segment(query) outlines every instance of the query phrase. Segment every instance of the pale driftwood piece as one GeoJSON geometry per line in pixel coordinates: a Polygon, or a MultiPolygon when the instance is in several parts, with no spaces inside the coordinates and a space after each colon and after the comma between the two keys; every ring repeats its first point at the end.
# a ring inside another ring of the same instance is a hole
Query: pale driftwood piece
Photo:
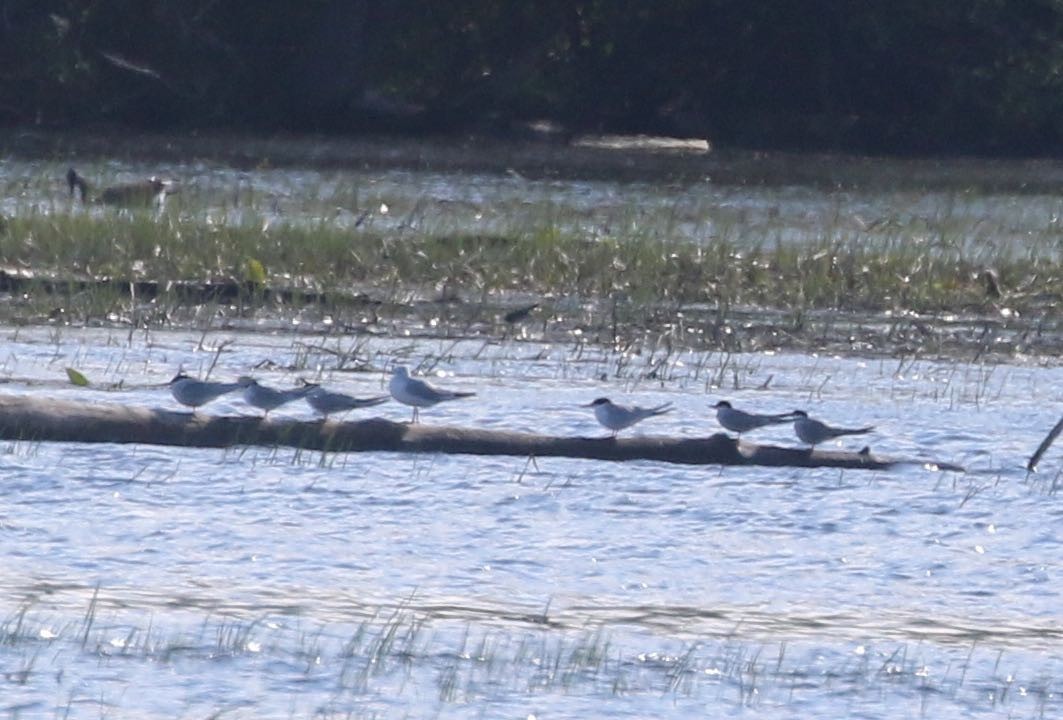
{"type": "Polygon", "coordinates": [[[843,468],[881,470],[904,464],[934,465],[937,469],[964,471],[954,464],[876,457],[872,454],[759,445],[738,441],[721,433],[706,438],[626,437],[557,437],[525,433],[399,423],[378,418],[348,422],[262,418],[247,416],[217,416],[150,408],[0,394],[0,439],[36,442],[131,443],[220,448],[244,445],[279,446],[334,452],[378,451],[578,458],[615,461],[651,460],[669,463],[843,468]]]}
{"type": "Polygon", "coordinates": [[[1040,459],[1063,430],[1063,419],[1062,417],[1043,440],[1032,457],[1030,459],[1027,466],[1028,471],[1035,472],[1040,459]]]}

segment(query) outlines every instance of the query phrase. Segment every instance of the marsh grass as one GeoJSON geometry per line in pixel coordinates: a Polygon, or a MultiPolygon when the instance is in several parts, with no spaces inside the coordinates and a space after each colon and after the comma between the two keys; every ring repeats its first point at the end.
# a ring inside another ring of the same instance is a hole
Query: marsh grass
{"type": "MultiPolygon", "coordinates": [[[[0,268],[32,272],[41,284],[21,282],[12,303],[0,304],[0,319],[9,322],[108,323],[147,328],[165,326],[208,328],[216,321],[290,317],[346,330],[413,328],[430,335],[516,338],[546,334],[624,350],[647,346],[718,348],[735,352],[770,347],[815,347],[824,339],[859,352],[878,345],[940,353],[959,343],[989,352],[1002,328],[1009,331],[1007,350],[1059,346],[1059,306],[1063,299],[1063,209],[1048,198],[1004,199],[967,190],[911,191],[897,175],[880,194],[811,193],[708,185],[550,183],[517,177],[433,173],[255,170],[184,168],[191,175],[163,211],[121,211],[69,202],[58,180],[66,165],[44,168],[12,190],[0,236],[0,268]],[[250,283],[253,288],[231,301],[199,304],[180,295],[173,283],[250,283]],[[162,293],[145,299],[93,280],[157,280],[162,293]],[[48,292],[48,278],[86,280],[76,292],[48,292]],[[540,305],[535,315],[512,324],[503,319],[510,310],[533,303],[540,305]],[[314,293],[318,299],[272,297],[259,288],[314,293]],[[982,343],[972,328],[980,322],[985,330],[982,343]]],[[[130,179],[109,163],[83,166],[100,184],[130,179]]]]}
{"type": "MultiPolygon", "coordinates": [[[[476,702],[507,704],[526,701],[607,703],[614,699],[642,698],[648,703],[707,702],[730,708],[789,708],[798,713],[808,703],[841,702],[844,707],[918,704],[924,711],[978,713],[1004,708],[1016,713],[1058,711],[1058,681],[1028,665],[1019,671],[1012,653],[972,642],[939,648],[913,640],[809,648],[800,642],[766,641],[732,635],[681,641],[604,625],[579,629],[469,620],[463,625],[434,620],[403,603],[351,623],[319,623],[289,614],[255,613],[252,607],[233,615],[219,608],[197,620],[193,608],[176,604],[166,626],[97,588],[81,621],[57,625],[52,612],[27,601],[0,622],[0,656],[4,657],[6,683],[45,693],[73,682],[70,697],[83,682],[89,695],[126,674],[165,676],[178,673],[181,688],[191,680],[212,688],[209,678],[240,677],[250,670],[276,687],[299,687],[300,707],[349,711],[377,698],[413,702],[423,711],[433,695],[439,708],[476,702]]],[[[115,710],[141,711],[139,693],[123,694],[115,710]]],[[[246,697],[238,702],[264,710],[278,698],[246,697]]]]}
{"type": "MultiPolygon", "coordinates": [[[[151,279],[162,281],[247,280],[249,262],[262,263],[271,286],[305,288],[336,294],[364,287],[383,299],[400,301],[412,293],[475,302],[505,293],[598,300],[621,321],[648,310],[706,303],[723,315],[738,307],[785,308],[798,326],[803,312],[815,310],[912,312],[989,311],[1005,305],[1015,312],[1034,312],[1058,305],[1063,294],[1063,273],[1058,256],[990,248],[981,250],[900,237],[866,238],[805,244],[770,243],[757,238],[713,239],[701,244],[659,236],[583,237],[548,223],[506,235],[410,233],[396,237],[312,223],[274,224],[265,229],[258,223],[220,224],[177,216],[68,214],[14,217],[0,240],[0,263],[63,277],[151,279]],[[989,296],[983,272],[993,269],[1006,293],[1002,299],[989,296]]],[[[78,305],[110,299],[90,296],[70,299],[78,305]]]]}

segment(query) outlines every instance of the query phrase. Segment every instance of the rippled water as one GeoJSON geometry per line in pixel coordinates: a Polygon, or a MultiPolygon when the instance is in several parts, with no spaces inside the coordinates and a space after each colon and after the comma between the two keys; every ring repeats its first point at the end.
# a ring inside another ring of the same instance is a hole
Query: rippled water
{"type": "MultiPolygon", "coordinates": [[[[674,401],[676,412],[645,422],[638,432],[695,436],[717,431],[708,407],[718,399],[777,412],[799,407],[838,424],[875,424],[870,443],[877,453],[961,462],[969,474],[935,473],[913,465],[889,472],[680,466],[652,463],[374,453],[331,455],[265,448],[214,450],[117,445],[2,443],[0,501],[0,666],[4,671],[0,708],[9,717],[395,717],[589,717],[593,716],[918,717],[1055,716],[1061,708],[1060,553],[1060,447],[1049,452],[1038,476],[1027,476],[1022,466],[1060,413],[1063,367],[1056,361],[992,365],[777,355],[672,355],[661,379],[642,378],[658,358],[525,342],[498,344],[367,339],[356,358],[377,370],[392,358],[434,361],[438,384],[477,390],[478,397],[425,411],[427,422],[587,435],[603,433],[582,403],[601,395],[646,403],[674,401]]],[[[360,395],[381,392],[383,372],[338,372],[335,349],[351,341],[309,335],[5,329],[0,391],[175,408],[163,384],[180,367],[202,375],[224,341],[213,376],[226,379],[249,371],[278,386],[306,377],[360,395]],[[77,366],[99,389],[74,388],[64,383],[67,366],[77,366]]],[[[235,397],[208,407],[211,413],[252,412],[235,397]]],[[[762,431],[756,439],[790,444],[789,428],[762,431]]],[[[391,419],[406,419],[407,409],[389,403],[373,410],[391,419]]],[[[279,414],[310,418],[309,409],[293,405],[279,414]]]]}
{"type": "MultiPolygon", "coordinates": [[[[291,333],[202,333],[1,328],[0,391],[175,408],[163,384],[179,369],[226,379],[250,372],[278,386],[303,377],[364,396],[384,390],[382,368],[395,357],[431,368],[439,383],[477,391],[479,397],[426,411],[428,422],[565,434],[602,434],[583,403],[602,395],[644,403],[675,402],[676,412],[647,422],[635,431],[695,437],[718,431],[708,407],[720,398],[769,412],[801,407],[836,424],[875,424],[875,453],[962,463],[968,474],[934,473],[914,464],[886,473],[798,469],[690,467],[651,463],[371,453],[333,456],[269,448],[206,449],[2,442],[0,498],[0,713],[8,717],[139,718],[438,717],[923,717],[1054,716],[1060,712],[1059,505],[1063,449],[1053,448],[1034,477],[1022,465],[1060,414],[1063,368],[1058,360],[1023,360],[1006,365],[775,355],[610,353],[581,344],[323,337],[293,327],[291,333]],[[77,367],[94,382],[88,390],[66,384],[66,367],[77,367]]],[[[85,161],[80,172],[104,185],[160,173],[182,185],[166,211],[218,223],[322,222],[386,232],[531,232],[540,227],[603,237],[753,240],[758,243],[909,239],[927,246],[1006,247],[1020,253],[1057,254],[1061,205],[1056,195],[725,186],[705,181],[668,185],[389,170],[240,170],[204,163],[157,165],[85,161]]],[[[70,212],[61,163],[9,160],[0,165],[0,214],[70,212]]],[[[238,398],[210,405],[211,413],[251,413],[238,398]]],[[[755,435],[766,442],[794,443],[785,426],[755,435]]],[[[397,421],[409,413],[391,403],[372,410],[397,421]]],[[[279,414],[310,418],[307,407],[293,406],[279,414]]]]}

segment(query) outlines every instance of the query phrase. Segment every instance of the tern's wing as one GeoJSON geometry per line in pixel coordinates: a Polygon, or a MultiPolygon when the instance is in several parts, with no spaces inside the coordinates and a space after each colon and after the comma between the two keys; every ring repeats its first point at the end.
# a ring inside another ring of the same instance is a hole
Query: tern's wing
{"type": "Polygon", "coordinates": [[[214,383],[209,386],[208,390],[210,395],[215,398],[241,389],[240,385],[233,383],[214,383]]]}
{"type": "Polygon", "coordinates": [[[334,407],[339,407],[347,396],[340,393],[332,392],[320,388],[316,388],[307,393],[306,397],[309,403],[315,408],[330,409],[334,407]]]}
{"type": "MultiPolygon", "coordinates": [[[[391,399],[391,396],[380,396],[368,398],[359,398],[350,395],[339,393],[328,393],[329,406],[340,410],[350,410],[373,406],[381,404],[391,399]]],[[[318,395],[318,403],[322,396],[318,395]]]]}
{"type": "Polygon", "coordinates": [[[790,413],[785,414],[766,414],[756,415],[757,420],[763,424],[779,424],[792,422],[794,416],[790,413]]]}
{"type": "Polygon", "coordinates": [[[405,391],[411,396],[426,401],[433,402],[437,402],[450,396],[446,393],[430,385],[425,381],[413,378],[409,378],[406,384],[405,391]]]}
{"type": "Polygon", "coordinates": [[[624,413],[625,418],[633,422],[637,421],[668,412],[671,410],[671,403],[666,403],[659,406],[649,408],[637,406],[631,407],[621,407],[624,413]]]}
{"type": "Polygon", "coordinates": [[[874,430],[874,425],[861,428],[834,428],[833,431],[838,435],[850,435],[865,434],[874,430]]]}

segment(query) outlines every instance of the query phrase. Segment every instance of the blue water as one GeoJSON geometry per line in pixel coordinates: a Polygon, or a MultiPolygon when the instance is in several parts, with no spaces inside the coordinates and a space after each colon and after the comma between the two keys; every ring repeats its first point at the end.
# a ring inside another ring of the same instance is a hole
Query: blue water
{"type": "MultiPolygon", "coordinates": [[[[581,404],[601,395],[646,404],[673,401],[677,409],[626,432],[700,437],[718,430],[708,407],[718,399],[771,412],[801,408],[837,424],[875,424],[876,433],[836,447],[871,445],[875,453],[962,462],[968,474],[933,472],[915,464],[888,472],[679,466],[651,463],[373,453],[325,456],[282,448],[199,449],[15,442],[0,444],[5,481],[0,486],[0,669],[0,710],[8,717],[416,717],[937,717],[1056,716],[1061,709],[1060,480],[1063,448],[1052,448],[1034,477],[1022,465],[1058,417],[1063,395],[1063,364],[1042,361],[995,365],[782,355],[673,355],[663,380],[640,378],[655,359],[526,342],[495,344],[369,339],[358,353],[371,372],[335,372],[334,341],[311,335],[155,332],[7,329],[1,392],[177,408],[162,384],[180,367],[201,375],[224,340],[212,378],[225,379],[249,372],[275,385],[293,385],[299,376],[363,396],[381,393],[386,362],[439,356],[433,381],[479,395],[423,412],[424,422],[586,435],[604,434],[581,404]],[[96,387],[75,389],[64,381],[67,366],[77,366],[96,387]]],[[[252,413],[237,396],[207,407],[209,413],[252,413]]],[[[751,439],[792,445],[786,426],[764,430],[751,439]]],[[[388,403],[368,412],[401,421],[409,410],[388,403]]],[[[294,404],[277,414],[311,418],[308,407],[294,404]]]]}

